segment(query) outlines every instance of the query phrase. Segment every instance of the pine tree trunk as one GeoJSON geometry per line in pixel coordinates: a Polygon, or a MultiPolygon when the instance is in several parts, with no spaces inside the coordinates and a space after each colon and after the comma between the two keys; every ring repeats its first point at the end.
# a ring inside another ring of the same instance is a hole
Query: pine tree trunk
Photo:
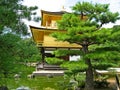
{"type": "MultiPolygon", "coordinates": [[[[88,66],[87,70],[86,71],[86,75],[85,86],[85,90],[94,90],[94,86],[93,73],[92,67],[90,59],[86,59],[85,62],[88,66]]],[[[85,45],[84,44],[83,49],[84,54],[87,54],[88,52],[88,47],[89,46],[85,45]]]]}
{"type": "Polygon", "coordinates": [[[85,86],[85,90],[94,90],[94,83],[93,78],[93,74],[91,62],[88,58],[88,60],[86,60],[86,64],[88,65],[88,69],[86,71],[86,77],[85,86]]]}

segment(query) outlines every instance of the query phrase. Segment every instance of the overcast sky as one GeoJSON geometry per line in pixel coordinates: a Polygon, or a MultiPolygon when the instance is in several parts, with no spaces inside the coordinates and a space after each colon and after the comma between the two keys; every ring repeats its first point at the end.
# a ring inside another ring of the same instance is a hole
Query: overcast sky
{"type": "Polygon", "coordinates": [[[120,11],[120,0],[28,0],[24,0],[24,4],[30,6],[34,6],[35,5],[39,7],[39,10],[44,9],[42,10],[53,11],[60,11],[63,5],[67,10],[70,6],[76,5],[75,4],[79,1],[81,2],[84,1],[95,3],[110,4],[110,7],[111,11],[114,11],[112,12],[116,11],[120,11]]]}
{"type": "MultiPolygon", "coordinates": [[[[63,6],[64,6],[66,11],[70,11],[71,10],[70,7],[73,6],[79,1],[81,2],[84,1],[95,3],[108,4],[110,4],[110,10],[113,12],[119,12],[120,14],[120,0],[24,0],[24,3],[22,4],[29,6],[36,6],[34,5],[38,6],[39,10],[38,8],[37,13],[38,15],[42,15],[40,13],[40,10],[53,11],[61,11],[63,6]]],[[[28,24],[36,26],[40,26],[40,24],[31,22],[28,24]]],[[[110,24],[105,27],[110,27],[113,25],[111,24],[110,24]]],[[[120,24],[120,21],[117,21],[116,24],[120,24]]]]}

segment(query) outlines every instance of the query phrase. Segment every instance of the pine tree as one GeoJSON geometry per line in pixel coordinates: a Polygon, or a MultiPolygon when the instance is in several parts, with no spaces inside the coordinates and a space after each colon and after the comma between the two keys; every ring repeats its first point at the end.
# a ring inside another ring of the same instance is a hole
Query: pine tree
{"type": "Polygon", "coordinates": [[[33,17],[31,17],[36,15],[35,9],[36,11],[37,7],[36,6],[34,7],[28,7],[23,5],[22,2],[24,0],[0,0],[0,54],[1,52],[0,57],[0,76],[2,73],[4,77],[7,77],[10,72],[12,71],[14,66],[13,65],[17,57],[16,53],[18,48],[20,48],[16,45],[18,45],[19,40],[21,40],[21,35],[26,35],[28,34],[28,30],[27,26],[23,20],[24,19],[26,19],[30,21],[31,20],[33,20],[33,17]]]}
{"type": "MultiPolygon", "coordinates": [[[[114,13],[110,12],[108,4],[94,4],[86,2],[79,2],[74,6],[72,7],[73,11],[73,13],[64,14],[62,18],[62,20],[58,21],[58,26],[59,30],[66,30],[66,33],[62,34],[58,33],[53,33],[52,36],[61,41],[66,41],[70,43],[75,43],[82,46],[82,53],[80,54],[82,57],[82,59],[87,66],[86,70],[85,68],[86,75],[85,86],[85,90],[94,90],[94,73],[93,75],[94,69],[105,69],[111,66],[115,65],[115,64],[118,60],[119,56],[118,49],[115,43],[114,46],[111,40],[116,40],[112,34],[112,39],[111,38],[111,34],[115,31],[111,28],[102,28],[103,25],[112,22],[110,23],[115,23],[115,21],[119,19],[119,13],[114,13]]],[[[118,37],[118,34],[115,36],[118,37]]],[[[81,63],[80,65],[82,65],[81,63]]]]}
{"type": "Polygon", "coordinates": [[[16,33],[21,34],[28,34],[27,27],[27,26],[23,20],[24,19],[26,19],[30,21],[31,20],[33,20],[33,17],[32,16],[36,15],[36,14],[35,10],[39,7],[36,6],[32,7],[28,7],[22,4],[23,0],[0,0],[0,34],[1,34],[5,27],[9,28],[16,33]]]}

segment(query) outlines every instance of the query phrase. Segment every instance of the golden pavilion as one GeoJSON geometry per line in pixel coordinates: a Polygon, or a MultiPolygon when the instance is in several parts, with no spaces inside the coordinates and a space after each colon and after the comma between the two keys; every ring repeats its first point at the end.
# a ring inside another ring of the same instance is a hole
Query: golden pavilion
{"type": "MultiPolygon", "coordinates": [[[[54,37],[50,36],[51,33],[56,32],[62,33],[66,33],[66,31],[64,30],[58,30],[57,25],[57,23],[56,22],[61,19],[63,14],[67,13],[69,13],[65,11],[53,12],[41,10],[41,26],[39,27],[30,26],[30,27],[32,34],[33,39],[36,44],[38,48],[40,48],[42,56],[42,63],[45,63],[45,57],[47,56],[51,56],[50,51],[53,51],[57,49],[65,49],[69,50],[72,49],[76,49],[80,50],[81,48],[81,46],[73,43],[74,44],[71,44],[68,42],[57,41],[54,37]]],[[[64,56],[64,60],[65,59],[69,60],[69,58],[67,55],[66,58],[64,56]]]]}

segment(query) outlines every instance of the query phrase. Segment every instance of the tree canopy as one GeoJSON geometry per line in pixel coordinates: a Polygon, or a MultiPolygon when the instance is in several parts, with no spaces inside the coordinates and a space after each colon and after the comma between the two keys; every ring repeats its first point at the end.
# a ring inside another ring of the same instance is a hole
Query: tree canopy
{"type": "MultiPolygon", "coordinates": [[[[85,88],[85,90],[93,90],[94,87],[93,82],[94,82],[93,69],[105,69],[111,66],[117,65],[117,61],[119,61],[120,55],[118,46],[118,42],[116,42],[116,39],[118,40],[119,36],[119,33],[115,33],[115,32],[119,32],[119,29],[116,27],[112,28],[102,28],[103,25],[109,23],[109,22],[114,23],[115,23],[116,20],[120,19],[119,14],[118,12],[114,13],[112,13],[109,9],[109,4],[94,4],[87,2],[79,2],[74,6],[72,7],[73,11],[73,13],[68,13],[63,15],[62,20],[58,21],[58,28],[61,30],[66,30],[67,32],[63,34],[58,33],[54,33],[51,35],[57,39],[57,40],[71,42],[69,43],[74,43],[78,44],[82,46],[82,52],[80,55],[83,57],[79,60],[81,61],[82,59],[84,62],[84,64],[79,64],[84,66],[85,63],[88,66],[86,67],[88,68],[84,69],[86,73],[85,88]],[[114,36],[116,37],[115,39],[114,36]],[[112,42],[114,41],[115,43],[112,42]],[[117,28],[117,31],[116,29],[117,28]]],[[[82,67],[81,69],[83,69],[82,67]]]]}
{"type": "Polygon", "coordinates": [[[5,27],[12,28],[10,29],[16,33],[20,34],[24,34],[24,35],[28,33],[26,24],[24,23],[22,19],[26,19],[30,21],[31,20],[33,20],[32,16],[36,15],[35,9],[36,11],[37,7],[37,6],[32,7],[28,7],[24,5],[22,5],[23,0],[0,0],[0,34],[1,34],[4,28],[5,27]]]}
{"type": "Polygon", "coordinates": [[[34,47],[33,49],[34,45],[35,44],[31,43],[30,47],[26,44],[20,43],[25,41],[21,38],[21,36],[26,35],[28,35],[28,30],[27,26],[23,20],[24,19],[30,20],[34,20],[36,14],[35,10],[39,7],[36,6],[32,7],[28,7],[22,4],[23,0],[0,0],[0,76],[2,73],[4,77],[7,77],[9,73],[13,73],[16,67],[17,67],[18,61],[20,62],[20,59],[22,62],[23,58],[25,61],[27,57],[28,60],[33,54],[35,58],[37,58],[34,54],[38,53],[38,52],[34,47]],[[19,47],[21,46],[25,48],[23,48],[19,47]],[[23,54],[23,56],[21,55],[20,57],[20,54],[23,54]],[[22,46],[22,44],[24,45],[26,46],[22,46]],[[29,49],[30,51],[27,50],[29,49]],[[30,48],[27,48],[28,47],[30,48]]]}

